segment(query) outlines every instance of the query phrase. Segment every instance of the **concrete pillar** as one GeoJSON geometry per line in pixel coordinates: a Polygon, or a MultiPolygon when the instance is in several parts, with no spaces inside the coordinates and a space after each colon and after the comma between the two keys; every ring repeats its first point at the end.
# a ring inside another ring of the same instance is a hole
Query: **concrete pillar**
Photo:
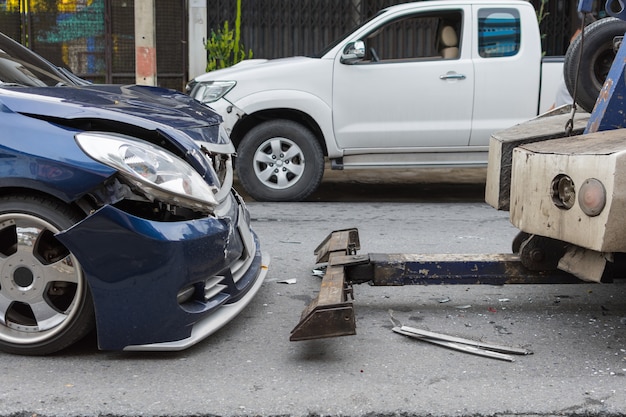
{"type": "Polygon", "coordinates": [[[189,69],[188,78],[191,80],[196,76],[206,72],[207,58],[207,53],[204,44],[207,38],[208,31],[207,12],[206,0],[189,0],[188,39],[188,55],[189,69]]]}
{"type": "Polygon", "coordinates": [[[155,9],[154,0],[135,0],[134,4],[135,22],[135,49],[136,71],[136,83],[142,85],[148,85],[157,86],[156,42],[155,15],[155,9]]]}

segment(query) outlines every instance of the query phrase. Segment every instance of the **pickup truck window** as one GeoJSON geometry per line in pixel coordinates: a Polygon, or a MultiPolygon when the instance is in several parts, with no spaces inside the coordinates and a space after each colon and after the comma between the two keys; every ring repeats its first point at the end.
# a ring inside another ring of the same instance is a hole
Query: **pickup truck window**
{"type": "Polygon", "coordinates": [[[332,42],[324,47],[324,49],[313,54],[308,56],[311,58],[321,58],[332,49],[341,42],[351,33],[355,32],[361,27],[369,23],[370,21],[386,12],[386,10],[382,10],[377,13],[362,23],[354,27],[332,42]]]}
{"type": "Polygon", "coordinates": [[[479,55],[484,58],[508,57],[516,55],[520,48],[521,30],[519,12],[514,9],[492,8],[480,9],[478,13],[478,39],[479,55]]]}
{"type": "Polygon", "coordinates": [[[462,18],[462,10],[449,11],[434,13],[423,13],[406,16],[389,22],[383,26],[378,28],[366,37],[366,54],[365,63],[403,61],[419,59],[458,59],[460,49],[460,34],[462,18]]]}

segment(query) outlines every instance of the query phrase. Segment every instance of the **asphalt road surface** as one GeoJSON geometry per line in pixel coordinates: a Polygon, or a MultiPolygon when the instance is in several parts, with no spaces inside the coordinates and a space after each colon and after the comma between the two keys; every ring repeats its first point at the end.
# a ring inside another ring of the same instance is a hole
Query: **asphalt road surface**
{"type": "Polygon", "coordinates": [[[319,289],[320,278],[312,276],[313,250],[331,230],[357,226],[360,231],[362,253],[483,253],[508,252],[516,231],[508,222],[507,213],[495,211],[482,202],[482,185],[390,184],[326,183],[307,203],[249,203],[254,225],[265,250],[273,256],[268,277],[256,299],[236,319],[213,336],[190,349],[179,353],[130,353],[97,351],[94,336],[52,357],[24,357],[0,354],[0,416],[419,416],[617,416],[626,410],[626,305],[626,286],[620,284],[477,286],[455,285],[389,287],[355,286],[357,336],[291,343],[288,337],[301,312],[319,289]],[[389,311],[405,325],[455,336],[529,349],[533,355],[519,356],[512,362],[480,357],[411,339],[393,332],[389,311]]]}

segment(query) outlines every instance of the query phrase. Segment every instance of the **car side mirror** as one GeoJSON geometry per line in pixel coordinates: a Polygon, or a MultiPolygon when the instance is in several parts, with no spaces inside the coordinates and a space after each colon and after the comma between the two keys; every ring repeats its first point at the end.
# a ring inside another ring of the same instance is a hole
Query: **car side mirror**
{"type": "Polygon", "coordinates": [[[365,54],[365,43],[360,40],[356,40],[358,41],[348,43],[345,47],[341,56],[340,62],[344,64],[353,64],[360,60],[364,58],[365,54]]]}

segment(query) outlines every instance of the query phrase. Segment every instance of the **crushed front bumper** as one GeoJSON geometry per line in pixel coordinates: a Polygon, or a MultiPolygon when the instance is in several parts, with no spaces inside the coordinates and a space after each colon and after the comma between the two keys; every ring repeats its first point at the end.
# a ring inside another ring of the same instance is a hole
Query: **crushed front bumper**
{"type": "Polygon", "coordinates": [[[140,218],[108,205],[103,207],[73,227],[56,236],[78,259],[91,290],[95,309],[99,348],[105,350],[182,350],[210,335],[229,321],[248,304],[261,286],[266,274],[269,258],[261,253],[258,240],[250,228],[248,210],[234,193],[220,216],[174,222],[161,222],[140,218]],[[182,302],[178,295],[185,289],[191,289],[192,296],[182,302]]]}
{"type": "Polygon", "coordinates": [[[222,116],[223,120],[222,126],[224,127],[229,136],[231,135],[234,127],[240,119],[246,116],[246,113],[242,110],[225,99],[223,98],[209,104],[212,109],[213,109],[222,116]]]}

